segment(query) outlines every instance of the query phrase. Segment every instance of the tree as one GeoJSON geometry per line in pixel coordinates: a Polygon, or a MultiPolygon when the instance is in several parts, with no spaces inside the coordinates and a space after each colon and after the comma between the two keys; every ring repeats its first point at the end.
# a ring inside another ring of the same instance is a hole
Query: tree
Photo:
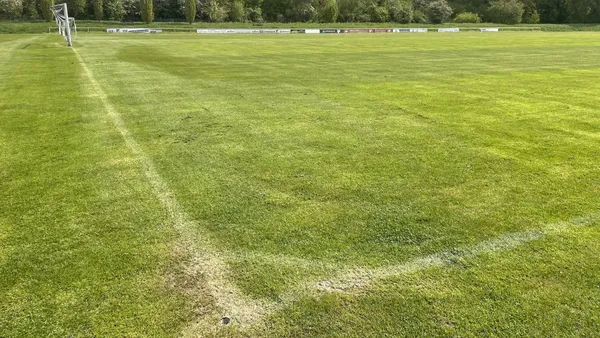
{"type": "Polygon", "coordinates": [[[357,12],[359,5],[359,0],[337,0],[338,8],[338,21],[345,22],[354,22],[358,20],[357,12]]]}
{"type": "Polygon", "coordinates": [[[53,17],[52,11],[50,9],[54,4],[54,0],[40,0],[40,6],[41,12],[43,19],[49,22],[52,21],[53,17]]]}
{"type": "Polygon", "coordinates": [[[523,5],[520,1],[516,0],[492,0],[489,7],[487,11],[487,18],[491,21],[495,23],[506,24],[519,24],[522,19],[524,10],[523,5]]]}
{"type": "Polygon", "coordinates": [[[339,12],[338,4],[336,0],[322,0],[319,2],[319,6],[317,10],[318,16],[320,22],[326,22],[331,23],[336,22],[339,12]]]}
{"type": "Polygon", "coordinates": [[[426,5],[425,9],[425,13],[428,19],[431,23],[438,24],[445,22],[451,16],[453,12],[451,8],[445,0],[435,0],[426,5]]]}
{"type": "Polygon", "coordinates": [[[36,7],[36,1],[34,0],[24,0],[23,3],[23,17],[26,18],[31,19],[35,19],[39,18],[39,14],[36,7]]]}
{"type": "Polygon", "coordinates": [[[569,4],[570,11],[569,22],[586,23],[599,22],[600,6],[600,2],[597,0],[571,0],[569,4]]]}
{"type": "Polygon", "coordinates": [[[185,0],[185,13],[186,19],[189,24],[191,24],[195,21],[196,15],[196,8],[197,10],[196,4],[196,0],[185,0]]]}
{"type": "Polygon", "coordinates": [[[370,21],[373,22],[387,22],[389,19],[389,14],[388,10],[384,7],[383,6],[379,6],[376,4],[372,4],[369,9],[370,21]]]}
{"type": "Polygon", "coordinates": [[[262,11],[261,7],[248,7],[245,12],[245,16],[247,20],[249,20],[253,22],[257,22],[259,23],[263,21],[262,12],[262,11]]]}
{"type": "Polygon", "coordinates": [[[120,21],[124,18],[126,13],[123,0],[104,0],[105,10],[105,15],[108,20],[115,21],[120,21]]]}
{"type": "Polygon", "coordinates": [[[23,8],[23,4],[21,0],[0,0],[0,19],[16,19],[20,18],[23,8]]]}
{"type": "Polygon", "coordinates": [[[244,21],[246,9],[244,8],[244,4],[242,0],[235,0],[231,2],[229,12],[229,20],[233,22],[240,22],[244,21]]]}
{"type": "Polygon", "coordinates": [[[542,23],[563,23],[567,22],[570,16],[570,7],[569,0],[538,0],[537,4],[538,10],[542,23]]]}
{"type": "Polygon", "coordinates": [[[534,10],[534,11],[529,18],[528,23],[534,24],[538,24],[540,21],[540,16],[537,10],[534,10]]]}
{"type": "Polygon", "coordinates": [[[67,3],[68,9],[68,13],[70,17],[80,18],[87,15],[86,10],[86,4],[87,6],[86,0],[64,0],[65,3],[67,3]]]}
{"type": "MultiPolygon", "coordinates": [[[[282,15],[285,13],[287,4],[280,0],[264,0],[261,4],[261,14],[263,18],[267,21],[277,21],[278,15],[282,15]]],[[[248,13],[249,20],[256,21],[249,16],[255,16],[256,13],[248,13]]],[[[249,8],[256,8],[253,6],[249,6],[249,8]]]]}
{"type": "Polygon", "coordinates": [[[94,18],[97,20],[102,20],[103,18],[103,0],[94,0],[94,18]]]}
{"type": "Polygon", "coordinates": [[[411,22],[413,18],[413,9],[410,3],[398,0],[388,0],[385,4],[386,9],[388,10],[389,16],[390,21],[396,22],[404,24],[407,24],[411,22]]]}
{"type": "Polygon", "coordinates": [[[153,0],[140,0],[140,8],[142,20],[143,21],[148,24],[152,22],[154,18],[153,5],[153,0]]]}

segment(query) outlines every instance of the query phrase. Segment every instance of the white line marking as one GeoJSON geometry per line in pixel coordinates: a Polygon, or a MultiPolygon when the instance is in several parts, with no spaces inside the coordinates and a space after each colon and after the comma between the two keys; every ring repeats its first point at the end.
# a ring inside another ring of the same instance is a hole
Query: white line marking
{"type": "Polygon", "coordinates": [[[206,287],[214,299],[216,306],[223,310],[218,318],[201,318],[199,324],[204,329],[215,329],[210,326],[218,327],[220,316],[230,317],[232,321],[242,326],[248,325],[254,322],[264,315],[271,306],[265,301],[255,301],[244,295],[228,278],[229,272],[228,266],[217,251],[212,248],[208,235],[205,230],[189,218],[162,177],[155,168],[153,162],[133,136],[126,126],[118,112],[111,103],[100,85],[96,80],[77,50],[73,48],[74,52],[97,96],[101,100],[108,115],[130,150],[138,159],[142,165],[144,172],[156,195],[167,211],[173,226],[179,233],[181,238],[179,249],[190,252],[194,257],[190,260],[193,265],[188,267],[187,272],[191,274],[200,274],[205,277],[206,287]]]}
{"type": "Polygon", "coordinates": [[[382,279],[404,274],[412,273],[434,267],[449,265],[461,258],[467,258],[500,251],[509,250],[549,235],[561,232],[576,226],[592,225],[600,220],[600,214],[595,213],[562,222],[548,224],[539,229],[521,232],[505,234],[492,239],[486,240],[473,246],[462,249],[454,250],[414,259],[402,264],[389,266],[373,269],[367,269],[363,268],[347,270],[331,279],[319,281],[309,286],[310,289],[327,292],[333,292],[346,291],[355,288],[364,288],[371,282],[378,279],[382,279]]]}

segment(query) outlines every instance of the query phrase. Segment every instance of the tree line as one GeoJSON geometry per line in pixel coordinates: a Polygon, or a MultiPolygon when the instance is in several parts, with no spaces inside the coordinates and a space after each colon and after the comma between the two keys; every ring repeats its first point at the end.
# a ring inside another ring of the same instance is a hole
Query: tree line
{"type": "MultiPolygon", "coordinates": [[[[507,24],[532,23],[600,23],[600,0],[56,0],[68,4],[69,14],[77,19],[124,21],[143,21],[149,23],[155,20],[218,22],[320,22],[324,23],[343,22],[378,22],[413,23],[441,23],[451,21],[459,23],[470,23],[489,22],[507,24]]],[[[54,0],[0,0],[0,19],[39,19],[52,20],[52,13],[47,9],[54,4],[54,0]]]]}

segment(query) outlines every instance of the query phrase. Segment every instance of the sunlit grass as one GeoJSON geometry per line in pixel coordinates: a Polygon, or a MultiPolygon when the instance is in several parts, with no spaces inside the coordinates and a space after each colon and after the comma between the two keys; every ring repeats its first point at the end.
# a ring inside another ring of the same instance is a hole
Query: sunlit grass
{"type": "MultiPolygon", "coordinates": [[[[354,265],[373,269],[471,245],[510,232],[524,231],[598,212],[600,190],[599,147],[600,35],[595,33],[534,33],[310,36],[80,35],[74,45],[117,111],[189,216],[208,232],[230,264],[231,278],[248,296],[275,300],[298,284],[354,265]]],[[[1,286],[0,328],[13,336],[52,333],[93,335],[152,334],[172,336],[197,314],[178,291],[168,287],[169,251],[175,236],[140,167],[108,119],[101,101],[94,96],[75,56],[57,36],[46,36],[25,44],[30,37],[0,38],[0,46],[14,46],[10,51],[0,48],[1,85],[0,100],[0,198],[4,201],[0,210],[0,260],[1,286]]],[[[266,325],[238,334],[285,336],[322,335],[339,336],[520,335],[533,336],[593,334],[599,330],[598,227],[588,225],[530,243],[512,251],[469,258],[458,264],[376,282],[361,295],[326,295],[307,298],[271,315],[266,325]]]]}

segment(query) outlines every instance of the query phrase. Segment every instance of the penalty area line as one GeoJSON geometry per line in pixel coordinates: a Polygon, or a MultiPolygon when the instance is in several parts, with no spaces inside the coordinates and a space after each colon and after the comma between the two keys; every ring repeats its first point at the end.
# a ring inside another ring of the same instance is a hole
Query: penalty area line
{"type": "Polygon", "coordinates": [[[570,220],[548,224],[539,228],[521,232],[509,233],[484,241],[468,247],[444,252],[414,259],[402,264],[372,269],[361,268],[348,270],[330,279],[316,282],[304,286],[310,293],[323,292],[347,292],[353,289],[364,288],[373,281],[416,272],[435,267],[449,266],[458,260],[513,249],[546,236],[559,233],[575,227],[588,226],[600,221],[600,213],[592,213],[587,215],[574,218],[570,220]]]}

